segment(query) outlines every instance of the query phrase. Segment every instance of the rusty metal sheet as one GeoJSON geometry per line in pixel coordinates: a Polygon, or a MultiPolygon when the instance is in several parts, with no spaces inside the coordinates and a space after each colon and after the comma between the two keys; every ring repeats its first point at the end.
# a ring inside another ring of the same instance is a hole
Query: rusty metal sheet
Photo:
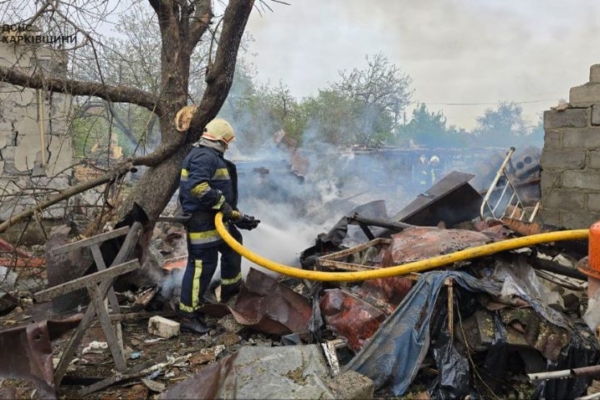
{"type": "Polygon", "coordinates": [[[398,276],[396,277],[382,278],[369,280],[365,281],[362,286],[358,289],[357,293],[359,297],[383,310],[387,315],[391,314],[409,292],[414,282],[413,280],[405,277],[398,276]]]}
{"type": "Polygon", "coordinates": [[[392,235],[393,242],[387,249],[382,262],[382,267],[386,267],[425,259],[440,255],[448,254],[471,247],[479,246],[491,242],[490,238],[486,235],[482,233],[468,230],[448,229],[440,229],[429,227],[415,227],[396,234],[392,235]]]}
{"type": "Polygon", "coordinates": [[[373,336],[386,316],[382,311],[363,300],[339,289],[326,290],[326,291],[320,303],[321,311],[327,325],[331,327],[337,334],[347,339],[348,347],[357,352],[361,349],[367,339],[373,336]]]}
{"type": "Polygon", "coordinates": [[[81,319],[81,315],[77,315],[71,318],[60,321],[44,321],[0,331],[0,378],[25,379],[33,382],[40,392],[40,398],[56,398],[54,382],[51,341],[77,325],[81,319]]]}
{"type": "Polygon", "coordinates": [[[309,326],[312,315],[312,307],[308,299],[289,288],[277,282],[277,280],[255,269],[250,269],[245,282],[242,286],[236,302],[232,307],[220,304],[210,304],[203,307],[199,311],[213,316],[221,317],[227,314],[227,310],[232,314],[237,322],[241,324],[262,332],[278,335],[284,335],[292,333],[303,334],[309,332],[309,326]]]}
{"type": "Polygon", "coordinates": [[[451,227],[458,223],[470,220],[479,216],[479,211],[483,198],[468,182],[472,179],[474,175],[453,171],[442,179],[396,214],[391,220],[422,226],[436,226],[440,221],[444,221],[447,227],[451,227]]]}

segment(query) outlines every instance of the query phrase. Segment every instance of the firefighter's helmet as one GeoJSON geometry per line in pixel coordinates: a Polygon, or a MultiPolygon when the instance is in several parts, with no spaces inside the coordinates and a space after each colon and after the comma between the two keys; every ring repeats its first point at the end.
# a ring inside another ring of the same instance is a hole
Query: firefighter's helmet
{"type": "Polygon", "coordinates": [[[228,144],[235,139],[235,135],[234,131],[232,127],[226,120],[222,119],[214,119],[207,124],[202,135],[204,138],[215,141],[221,141],[228,144]]]}
{"type": "Polygon", "coordinates": [[[430,159],[430,164],[432,164],[436,165],[440,163],[440,158],[435,155],[433,155],[430,159]]]}

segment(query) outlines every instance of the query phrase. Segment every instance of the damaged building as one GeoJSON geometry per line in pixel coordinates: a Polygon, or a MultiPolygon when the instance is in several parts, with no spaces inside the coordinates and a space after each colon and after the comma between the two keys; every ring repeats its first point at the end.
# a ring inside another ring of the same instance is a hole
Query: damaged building
{"type": "MultiPolygon", "coordinates": [[[[265,260],[250,237],[241,251],[248,260],[239,295],[222,303],[219,282],[214,281],[203,309],[212,330],[201,337],[182,331],[176,315],[182,273],[187,262],[186,233],[174,210],[166,210],[153,232],[142,232],[147,215],[135,207],[116,224],[98,235],[72,237],[71,226],[54,227],[41,247],[27,249],[0,238],[1,277],[0,300],[0,397],[7,398],[347,398],[400,397],[427,399],[502,398],[527,399],[600,398],[600,345],[598,341],[599,314],[593,304],[598,300],[600,227],[592,225],[600,219],[600,172],[595,137],[600,135],[600,65],[593,65],[588,84],[571,89],[570,102],[544,113],[545,145],[541,153],[533,149],[504,149],[491,163],[488,151],[465,154],[448,150],[441,156],[437,149],[356,151],[350,156],[316,157],[300,150],[282,131],[275,134],[273,146],[283,150],[283,160],[239,161],[240,176],[244,176],[243,209],[260,215],[261,205],[284,211],[280,219],[265,214],[265,226],[252,233],[271,248],[280,246],[286,254],[279,261],[265,260]],[[443,165],[422,188],[419,176],[413,179],[421,155],[443,159],[443,165]],[[398,208],[400,179],[408,177],[416,186],[402,193],[411,195],[398,208]],[[336,168],[349,179],[330,182],[317,178],[336,168]],[[380,169],[368,169],[377,178],[364,187],[364,165],[375,161],[380,169]],[[284,246],[282,233],[285,229],[296,241],[293,251],[284,246]],[[463,167],[479,160],[489,162],[475,174],[463,167]],[[298,239],[308,226],[311,239],[305,243],[298,239]],[[153,235],[146,248],[140,244],[143,234],[153,235]],[[298,220],[319,222],[299,227],[298,220]],[[314,168],[320,158],[325,167],[314,168]]],[[[71,179],[62,173],[72,156],[66,129],[70,98],[3,85],[0,142],[3,191],[0,220],[35,199],[12,195],[53,176],[58,190],[71,179]]],[[[24,68],[37,68],[40,60],[54,55],[26,53],[18,60],[24,68]]]]}

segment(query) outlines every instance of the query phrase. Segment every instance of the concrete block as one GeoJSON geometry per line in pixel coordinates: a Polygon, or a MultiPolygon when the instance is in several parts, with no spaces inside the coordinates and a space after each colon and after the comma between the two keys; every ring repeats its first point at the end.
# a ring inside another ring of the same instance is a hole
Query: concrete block
{"type": "MultiPolygon", "coordinates": [[[[544,129],[569,128],[583,128],[588,126],[588,112],[587,108],[575,108],[571,109],[567,109],[563,111],[550,110],[544,112],[544,129]]],[[[600,101],[600,96],[597,100],[600,101]]]]}
{"type": "Polygon", "coordinates": [[[373,399],[374,393],[374,382],[369,378],[357,372],[349,370],[339,375],[330,381],[329,385],[334,393],[336,398],[356,400],[365,399],[373,399]]]}
{"type": "Polygon", "coordinates": [[[600,64],[595,64],[590,67],[590,82],[595,83],[600,83],[600,64]]]}
{"type": "Polygon", "coordinates": [[[571,150],[550,150],[544,149],[541,159],[540,164],[543,169],[582,169],[585,167],[586,153],[585,149],[571,150]]]}
{"type": "Polygon", "coordinates": [[[569,98],[569,103],[574,107],[588,107],[595,103],[600,103],[600,83],[588,83],[583,85],[571,88],[569,98]]]}
{"type": "Polygon", "coordinates": [[[564,210],[583,209],[585,206],[585,195],[583,191],[578,190],[560,189],[556,189],[546,194],[543,201],[544,207],[557,210],[564,210]]]}
{"type": "Polygon", "coordinates": [[[562,134],[561,130],[556,130],[546,129],[544,137],[544,149],[556,149],[562,147],[562,134]]]}
{"type": "Polygon", "coordinates": [[[562,188],[562,176],[561,172],[557,172],[553,171],[543,170],[541,176],[540,186],[541,192],[542,197],[543,197],[552,191],[558,188],[562,188]]]}
{"type": "Polygon", "coordinates": [[[561,214],[559,210],[552,210],[544,208],[539,210],[535,220],[540,223],[550,225],[559,226],[563,226],[561,219],[561,214]]]}
{"type": "Polygon", "coordinates": [[[148,333],[155,335],[165,338],[170,338],[179,335],[180,331],[180,323],[176,322],[160,316],[155,316],[149,319],[148,328],[148,333]]]}
{"type": "Polygon", "coordinates": [[[592,106],[591,123],[593,126],[597,126],[600,125],[600,104],[595,104],[592,106]]]}
{"type": "Polygon", "coordinates": [[[588,193],[587,196],[587,208],[589,211],[596,212],[600,212],[600,193],[588,193]]]}
{"type": "Polygon", "coordinates": [[[593,127],[595,128],[572,129],[566,129],[562,131],[563,135],[562,141],[564,148],[587,148],[600,147],[600,127],[593,127]]]}
{"type": "Polygon", "coordinates": [[[563,222],[563,226],[569,229],[585,229],[590,227],[594,223],[600,219],[600,213],[596,213],[585,211],[574,210],[572,211],[563,211],[561,217],[563,222]]]}
{"type": "Polygon", "coordinates": [[[593,151],[589,151],[588,163],[588,167],[591,168],[596,169],[600,169],[600,150],[591,150],[593,151]]]}
{"type": "Polygon", "coordinates": [[[563,172],[562,179],[562,183],[564,188],[574,188],[598,191],[600,191],[600,171],[596,171],[592,170],[588,171],[572,171],[568,170],[563,172]]]}

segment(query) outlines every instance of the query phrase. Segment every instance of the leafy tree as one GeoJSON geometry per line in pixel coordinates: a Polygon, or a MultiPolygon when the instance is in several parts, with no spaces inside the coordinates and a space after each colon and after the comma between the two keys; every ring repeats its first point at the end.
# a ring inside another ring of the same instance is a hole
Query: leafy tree
{"type": "Polygon", "coordinates": [[[339,91],[340,95],[349,99],[353,112],[355,142],[360,145],[371,146],[380,145],[392,136],[395,127],[403,111],[410,102],[412,93],[409,89],[412,79],[401,71],[399,67],[389,61],[381,52],[371,57],[367,56],[367,68],[340,72],[340,81],[333,84],[331,90],[339,91]]]}
{"type": "Polygon", "coordinates": [[[477,118],[477,126],[474,131],[475,136],[479,145],[484,146],[512,146],[524,136],[528,132],[526,124],[522,114],[522,107],[516,103],[508,102],[501,102],[496,109],[486,109],[483,116],[477,118]]]}

